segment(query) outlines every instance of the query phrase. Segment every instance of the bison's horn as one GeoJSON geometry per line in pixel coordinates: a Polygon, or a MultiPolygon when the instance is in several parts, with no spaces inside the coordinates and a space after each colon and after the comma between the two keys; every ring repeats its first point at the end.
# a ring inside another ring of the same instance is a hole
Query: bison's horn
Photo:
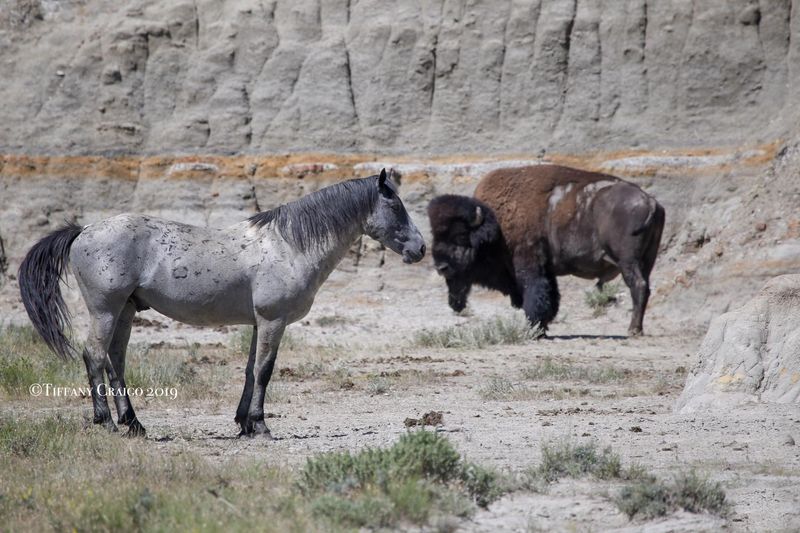
{"type": "Polygon", "coordinates": [[[475,212],[475,216],[471,224],[472,227],[476,227],[481,225],[484,219],[483,211],[482,210],[480,206],[476,206],[475,212]]]}

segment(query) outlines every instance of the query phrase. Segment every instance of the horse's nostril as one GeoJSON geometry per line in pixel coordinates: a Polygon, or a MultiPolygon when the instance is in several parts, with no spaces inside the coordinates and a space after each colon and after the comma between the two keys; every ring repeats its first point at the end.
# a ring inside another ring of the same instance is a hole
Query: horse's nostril
{"type": "Polygon", "coordinates": [[[423,243],[420,248],[419,252],[420,256],[424,256],[426,251],[426,247],[424,243],[423,243]]]}

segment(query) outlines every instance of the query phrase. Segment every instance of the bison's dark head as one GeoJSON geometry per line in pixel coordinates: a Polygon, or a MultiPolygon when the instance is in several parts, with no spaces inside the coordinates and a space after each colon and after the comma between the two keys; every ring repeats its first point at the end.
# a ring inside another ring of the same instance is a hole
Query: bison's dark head
{"type": "Polygon", "coordinates": [[[444,195],[433,199],[427,208],[433,236],[433,258],[436,271],[445,278],[449,289],[449,306],[457,312],[464,309],[471,286],[477,277],[477,271],[482,266],[476,263],[483,248],[491,244],[501,237],[499,225],[493,212],[487,205],[471,197],[452,195],[444,195]]]}

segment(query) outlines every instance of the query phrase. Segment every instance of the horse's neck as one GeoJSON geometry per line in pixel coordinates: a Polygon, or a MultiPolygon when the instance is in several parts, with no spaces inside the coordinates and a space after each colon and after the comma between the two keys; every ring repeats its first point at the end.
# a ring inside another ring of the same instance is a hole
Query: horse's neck
{"type": "Polygon", "coordinates": [[[357,221],[348,231],[342,232],[338,235],[332,235],[323,246],[311,252],[311,263],[315,265],[315,276],[319,284],[325,281],[332,272],[346,255],[353,244],[363,233],[361,221],[357,221]]]}

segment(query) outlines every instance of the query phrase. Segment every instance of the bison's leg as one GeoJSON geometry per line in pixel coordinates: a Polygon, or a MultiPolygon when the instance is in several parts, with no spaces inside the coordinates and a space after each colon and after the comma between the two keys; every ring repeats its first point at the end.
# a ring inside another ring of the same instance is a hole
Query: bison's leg
{"type": "Polygon", "coordinates": [[[546,274],[528,279],[524,281],[523,297],[523,308],[530,323],[534,326],[538,324],[545,332],[548,325],[556,316],[559,308],[560,298],[556,277],[551,274],[546,274]]]}
{"type": "MultiPolygon", "coordinates": [[[[650,240],[644,253],[641,259],[633,264],[626,276],[624,268],[623,271],[623,276],[627,285],[630,288],[634,303],[634,310],[629,331],[630,335],[641,335],[643,331],[642,327],[644,314],[645,314],[650,294],[649,283],[649,278],[657,257],[658,249],[660,241],[661,231],[659,230],[650,240]]],[[[662,220],[663,225],[663,214],[661,214],[662,220]]]]}
{"type": "Polygon", "coordinates": [[[633,302],[633,311],[630,324],[628,331],[629,335],[634,336],[641,335],[643,332],[642,327],[644,314],[650,294],[649,284],[648,279],[644,276],[640,267],[637,263],[620,265],[624,281],[630,290],[633,302]]]}

